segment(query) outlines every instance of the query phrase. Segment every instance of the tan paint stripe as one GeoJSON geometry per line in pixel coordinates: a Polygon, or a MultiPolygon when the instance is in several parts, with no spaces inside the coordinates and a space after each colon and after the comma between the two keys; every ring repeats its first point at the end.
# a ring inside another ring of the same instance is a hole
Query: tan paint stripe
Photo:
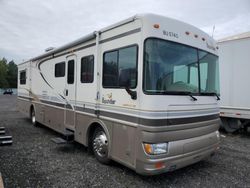
{"type": "Polygon", "coordinates": [[[0,172],[0,188],[4,188],[3,181],[1,174],[0,172]]]}

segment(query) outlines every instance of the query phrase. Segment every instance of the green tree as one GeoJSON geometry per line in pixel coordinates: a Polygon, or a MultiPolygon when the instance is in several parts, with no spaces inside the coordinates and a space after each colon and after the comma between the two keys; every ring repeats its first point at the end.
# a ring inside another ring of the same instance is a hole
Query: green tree
{"type": "Polygon", "coordinates": [[[7,59],[3,58],[1,59],[0,60],[0,88],[16,88],[17,86],[17,73],[18,71],[17,66],[14,62],[13,60],[8,63],[7,64],[7,59]]]}
{"type": "Polygon", "coordinates": [[[9,86],[7,79],[7,75],[8,69],[7,60],[5,58],[1,58],[3,59],[0,59],[0,88],[8,88],[9,86]]]}
{"type": "Polygon", "coordinates": [[[17,70],[18,72],[17,66],[14,62],[13,60],[9,62],[8,65],[7,77],[8,83],[10,88],[17,88],[17,70]]]}

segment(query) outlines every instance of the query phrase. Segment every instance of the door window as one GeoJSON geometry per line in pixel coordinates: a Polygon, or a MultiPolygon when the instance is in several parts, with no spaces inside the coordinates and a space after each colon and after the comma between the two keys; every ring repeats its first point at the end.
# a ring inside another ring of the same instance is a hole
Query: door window
{"type": "Polygon", "coordinates": [[[74,82],[74,60],[69,60],[68,63],[68,68],[67,83],[69,84],[73,84],[74,82]]]}

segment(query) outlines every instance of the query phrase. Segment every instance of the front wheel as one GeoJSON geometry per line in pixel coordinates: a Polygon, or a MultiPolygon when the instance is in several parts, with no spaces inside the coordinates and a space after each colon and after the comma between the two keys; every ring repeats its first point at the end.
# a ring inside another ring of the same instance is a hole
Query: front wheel
{"type": "Polygon", "coordinates": [[[108,157],[108,151],[109,145],[106,133],[105,132],[102,128],[98,127],[99,128],[96,128],[93,135],[92,144],[93,151],[96,158],[99,162],[106,164],[110,163],[110,159],[108,157]]]}

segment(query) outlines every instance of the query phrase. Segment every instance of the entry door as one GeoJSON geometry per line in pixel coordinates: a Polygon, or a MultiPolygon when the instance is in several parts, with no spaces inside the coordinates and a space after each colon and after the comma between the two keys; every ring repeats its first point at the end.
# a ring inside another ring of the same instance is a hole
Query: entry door
{"type": "Polygon", "coordinates": [[[66,75],[64,95],[66,100],[65,109],[65,124],[66,128],[73,130],[75,129],[75,108],[74,108],[76,101],[75,102],[76,98],[76,56],[74,55],[67,57],[66,62],[66,75]]]}

